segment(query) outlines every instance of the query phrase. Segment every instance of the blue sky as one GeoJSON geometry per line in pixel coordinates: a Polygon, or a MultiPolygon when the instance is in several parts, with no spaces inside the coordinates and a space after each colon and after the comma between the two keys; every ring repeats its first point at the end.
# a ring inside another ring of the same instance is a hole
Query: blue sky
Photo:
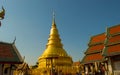
{"type": "Polygon", "coordinates": [[[73,61],[78,61],[82,59],[84,55],[84,53],[88,47],[87,45],[91,36],[99,34],[105,32],[107,27],[113,26],[119,24],[120,24],[120,0],[0,0],[0,8],[1,10],[3,5],[6,10],[5,20],[2,20],[2,25],[0,29],[0,41],[8,42],[12,43],[14,39],[16,36],[16,46],[23,57],[24,56],[25,56],[25,60],[28,64],[33,65],[38,61],[38,57],[42,54],[45,49],[49,35],[51,27],[52,21],[52,14],[54,10],[55,14],[55,15],[57,27],[59,31],[60,37],[64,46],[64,48],[71,57],[72,55],[73,61]]]}

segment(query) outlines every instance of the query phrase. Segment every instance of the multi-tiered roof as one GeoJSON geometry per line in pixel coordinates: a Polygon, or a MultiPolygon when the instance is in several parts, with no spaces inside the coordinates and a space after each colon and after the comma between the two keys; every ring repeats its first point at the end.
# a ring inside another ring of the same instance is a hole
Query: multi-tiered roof
{"type": "Polygon", "coordinates": [[[101,33],[103,34],[99,34],[91,37],[90,42],[89,40],[88,48],[85,53],[85,57],[83,58],[82,63],[91,63],[101,61],[103,60],[103,58],[102,54],[101,54],[104,47],[105,35],[105,33],[101,33]]]}
{"type": "Polygon", "coordinates": [[[86,50],[85,55],[82,61],[82,62],[86,64],[87,63],[97,62],[100,61],[104,60],[104,58],[111,56],[120,55],[120,25],[115,25],[117,26],[114,26],[107,28],[107,32],[100,34],[96,35],[92,37],[91,38],[88,45],[88,49],[86,50]]]}
{"type": "Polygon", "coordinates": [[[116,26],[109,27],[107,30],[106,40],[105,44],[105,48],[103,54],[105,56],[111,56],[118,55],[119,54],[120,56],[120,25],[116,25],[116,26]]]}

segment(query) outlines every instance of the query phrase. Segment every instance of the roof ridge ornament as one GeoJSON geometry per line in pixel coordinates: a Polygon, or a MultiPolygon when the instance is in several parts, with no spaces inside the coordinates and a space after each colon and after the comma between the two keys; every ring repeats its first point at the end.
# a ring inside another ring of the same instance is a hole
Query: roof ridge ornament
{"type": "Polygon", "coordinates": [[[5,10],[3,6],[2,7],[2,11],[0,13],[0,20],[4,19],[5,14],[5,10]]]}
{"type": "MultiPolygon", "coordinates": [[[[4,19],[5,14],[5,10],[2,5],[2,10],[0,12],[0,20],[2,20],[4,19]]],[[[0,22],[0,27],[1,25],[1,21],[0,22]]]]}
{"type": "Polygon", "coordinates": [[[13,44],[15,44],[16,39],[16,35],[13,41],[13,44]]]}

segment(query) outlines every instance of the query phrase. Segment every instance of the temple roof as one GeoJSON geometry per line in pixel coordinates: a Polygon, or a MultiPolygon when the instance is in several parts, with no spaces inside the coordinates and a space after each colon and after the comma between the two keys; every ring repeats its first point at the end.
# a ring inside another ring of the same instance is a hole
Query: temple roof
{"type": "Polygon", "coordinates": [[[0,63],[9,63],[7,64],[11,63],[13,64],[16,63],[22,63],[22,58],[16,47],[14,43],[10,43],[0,42],[0,63]]]}
{"type": "Polygon", "coordinates": [[[89,54],[99,52],[101,52],[104,47],[105,35],[105,33],[101,33],[103,34],[99,34],[91,37],[91,38],[88,45],[89,46],[86,52],[84,53],[89,54]]]}
{"type": "Polygon", "coordinates": [[[107,42],[106,45],[111,45],[120,43],[120,35],[115,35],[117,36],[110,37],[107,42]]]}
{"type": "Polygon", "coordinates": [[[111,56],[120,55],[120,24],[118,25],[107,28],[107,32],[105,33],[99,34],[91,37],[91,38],[88,45],[89,46],[85,53],[85,55],[82,61],[82,63],[86,63],[84,64],[98,61],[100,61],[104,60],[104,57],[109,56],[111,56]]]}
{"type": "Polygon", "coordinates": [[[96,62],[102,61],[103,59],[103,57],[101,53],[95,53],[93,54],[89,54],[84,57],[82,61],[83,64],[91,63],[96,62]]]}
{"type": "Polygon", "coordinates": [[[99,34],[91,37],[91,38],[88,45],[89,46],[85,53],[85,55],[82,61],[82,63],[86,64],[89,63],[101,61],[103,60],[102,51],[104,47],[105,35],[105,33],[101,33],[103,34],[99,34]]]}
{"type": "Polygon", "coordinates": [[[111,34],[115,34],[120,32],[120,23],[119,25],[113,26],[108,28],[108,30],[109,32],[107,33],[111,34]]]}
{"type": "Polygon", "coordinates": [[[104,46],[104,44],[100,44],[93,46],[89,47],[87,51],[86,50],[86,54],[88,54],[100,52],[103,50],[104,46]]]}
{"type": "Polygon", "coordinates": [[[116,45],[109,46],[107,49],[107,52],[105,52],[109,55],[106,56],[111,56],[120,54],[120,44],[116,44],[116,45]]]}
{"type": "Polygon", "coordinates": [[[107,56],[111,56],[120,54],[120,25],[115,25],[117,26],[114,26],[107,28],[107,36],[106,34],[107,38],[105,44],[105,48],[103,52],[103,55],[107,56]]]}
{"type": "Polygon", "coordinates": [[[91,45],[89,46],[97,44],[102,43],[104,42],[106,35],[105,37],[105,33],[102,33],[91,37],[90,41],[88,45],[91,45]]]}

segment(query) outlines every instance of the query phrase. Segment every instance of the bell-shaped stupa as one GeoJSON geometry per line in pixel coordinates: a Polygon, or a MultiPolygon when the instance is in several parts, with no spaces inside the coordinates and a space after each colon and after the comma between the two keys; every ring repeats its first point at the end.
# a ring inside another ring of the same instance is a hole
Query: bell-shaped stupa
{"type": "Polygon", "coordinates": [[[46,44],[46,48],[41,56],[39,57],[38,62],[38,68],[44,70],[46,70],[46,72],[52,69],[53,70],[57,72],[62,72],[64,73],[69,72],[69,71],[72,67],[72,62],[73,64],[72,58],[68,55],[66,51],[64,50],[63,45],[61,42],[61,41],[58,30],[56,26],[55,20],[55,16],[53,15],[52,27],[51,28],[49,36],[47,46],[46,44]]]}

